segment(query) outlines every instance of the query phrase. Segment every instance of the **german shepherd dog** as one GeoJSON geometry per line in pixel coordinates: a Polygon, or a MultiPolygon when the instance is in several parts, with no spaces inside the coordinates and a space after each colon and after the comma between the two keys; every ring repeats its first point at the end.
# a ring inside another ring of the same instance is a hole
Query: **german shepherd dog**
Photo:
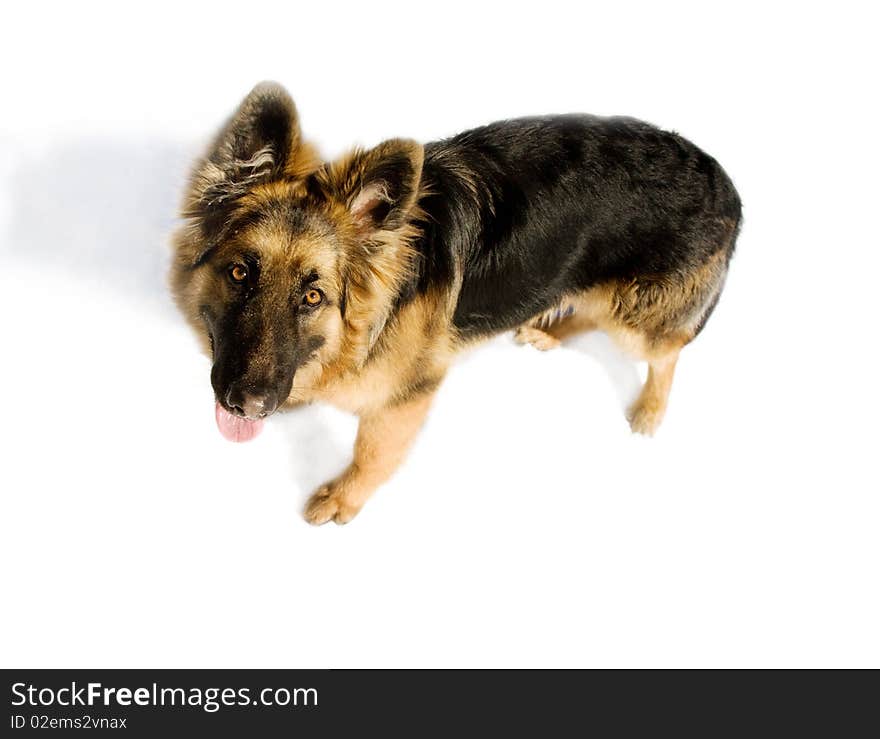
{"type": "Polygon", "coordinates": [[[302,138],[294,102],[280,85],[262,82],[244,100],[195,167],[184,198],[184,224],[175,235],[171,283],[177,303],[211,356],[217,425],[224,436],[237,442],[254,438],[272,412],[321,399],[360,416],[353,461],[341,475],[319,488],[306,504],[305,519],[314,524],[349,522],[402,462],[456,353],[500,332],[515,330],[515,340],[547,350],[569,336],[594,329],[603,330],[649,366],[647,381],[627,414],[633,431],[651,435],[663,418],[679,351],[700,332],[720,296],[741,220],[741,199],[717,161],[680,136],[633,119],[570,115],[526,118],[495,123],[426,145],[396,138],[325,164],[302,138]]]}

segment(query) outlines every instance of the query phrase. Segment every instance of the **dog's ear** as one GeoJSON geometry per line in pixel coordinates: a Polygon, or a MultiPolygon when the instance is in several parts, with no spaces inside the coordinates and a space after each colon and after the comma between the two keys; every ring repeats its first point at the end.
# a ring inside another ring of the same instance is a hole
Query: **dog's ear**
{"type": "Polygon", "coordinates": [[[391,231],[399,228],[405,224],[416,202],[419,190],[424,154],[422,144],[406,139],[391,139],[368,151],[357,150],[340,161],[325,166],[317,175],[322,188],[330,198],[344,205],[350,214],[358,232],[366,236],[380,230],[391,231]]]}
{"type": "Polygon", "coordinates": [[[277,177],[284,173],[300,144],[301,136],[296,108],[290,96],[282,86],[273,82],[263,82],[254,87],[209,146],[207,155],[197,163],[190,184],[184,215],[204,219],[203,227],[208,231],[225,217],[230,205],[254,185],[277,177]]]}
{"type": "Polygon", "coordinates": [[[333,210],[343,210],[348,214],[343,220],[352,228],[361,248],[353,249],[343,269],[345,318],[355,363],[364,362],[386,324],[394,294],[410,272],[412,254],[409,240],[418,232],[411,219],[419,195],[424,154],[423,146],[412,140],[392,139],[368,151],[357,150],[340,161],[324,165],[311,180],[318,187],[319,195],[330,202],[333,210]]]}

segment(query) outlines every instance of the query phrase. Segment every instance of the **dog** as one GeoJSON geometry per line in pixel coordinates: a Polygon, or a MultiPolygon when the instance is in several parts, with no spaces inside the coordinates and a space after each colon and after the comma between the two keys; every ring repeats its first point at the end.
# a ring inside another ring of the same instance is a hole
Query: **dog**
{"type": "Polygon", "coordinates": [[[549,350],[568,337],[594,329],[605,331],[628,351],[648,363],[647,381],[628,413],[632,431],[652,435],[663,418],[679,352],[702,331],[720,296],[741,222],[741,201],[730,179],[715,160],[682,137],[632,118],[565,115],[505,120],[424,145],[398,138],[326,163],[302,136],[295,105],[285,89],[274,83],[260,83],[250,92],[195,165],[184,196],[181,227],[174,236],[170,281],[175,300],[211,358],[216,421],[223,436],[239,442],[253,439],[271,413],[314,401],[326,401],[360,417],[352,462],[341,475],[316,490],[303,513],[311,524],[348,523],[402,462],[456,353],[480,341],[512,329],[516,341],[549,350]]]}

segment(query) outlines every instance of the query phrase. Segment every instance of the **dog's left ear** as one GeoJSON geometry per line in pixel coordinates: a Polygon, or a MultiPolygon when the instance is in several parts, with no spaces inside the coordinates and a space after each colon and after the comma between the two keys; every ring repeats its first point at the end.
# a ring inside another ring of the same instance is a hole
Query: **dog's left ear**
{"type": "Polygon", "coordinates": [[[412,140],[393,138],[368,151],[356,151],[341,161],[329,164],[316,175],[322,188],[330,198],[344,205],[349,212],[358,232],[365,236],[380,230],[395,230],[405,224],[417,199],[421,177],[424,154],[422,145],[412,140]]]}

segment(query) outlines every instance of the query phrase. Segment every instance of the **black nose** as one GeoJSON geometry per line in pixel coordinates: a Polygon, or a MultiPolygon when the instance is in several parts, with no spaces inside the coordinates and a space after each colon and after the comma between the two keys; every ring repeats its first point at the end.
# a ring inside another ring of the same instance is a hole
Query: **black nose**
{"type": "Polygon", "coordinates": [[[269,392],[247,391],[234,386],[226,392],[226,403],[228,408],[239,415],[252,419],[262,418],[272,413],[277,407],[277,401],[274,394],[269,392]]]}

